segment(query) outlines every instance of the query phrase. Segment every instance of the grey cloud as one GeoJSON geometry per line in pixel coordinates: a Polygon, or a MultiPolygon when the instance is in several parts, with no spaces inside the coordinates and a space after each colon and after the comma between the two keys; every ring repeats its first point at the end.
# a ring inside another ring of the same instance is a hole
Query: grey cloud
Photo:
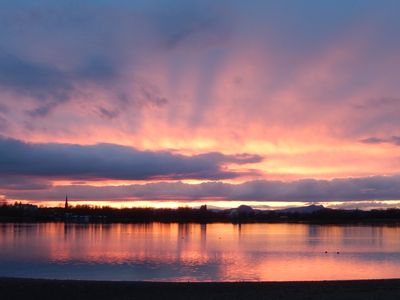
{"type": "Polygon", "coordinates": [[[400,189],[396,186],[399,186],[400,180],[400,176],[373,176],[375,177],[355,178],[348,178],[328,180],[319,180],[309,179],[290,182],[268,181],[254,181],[243,184],[240,188],[236,190],[233,196],[236,199],[270,200],[289,201],[340,201],[363,200],[371,200],[400,199],[400,189]]]}
{"type": "Polygon", "coordinates": [[[360,140],[360,142],[367,144],[381,144],[385,143],[392,144],[398,146],[400,146],[400,136],[392,136],[388,138],[385,138],[371,137],[360,140]]]}
{"type": "Polygon", "coordinates": [[[54,67],[51,67],[37,63],[26,61],[13,55],[7,55],[3,53],[0,56],[0,86],[7,89],[31,96],[39,100],[45,101],[50,98],[55,101],[61,102],[65,101],[69,98],[69,94],[73,88],[68,76],[62,71],[54,67]]]}
{"type": "Polygon", "coordinates": [[[101,117],[108,119],[112,119],[116,118],[119,114],[119,111],[117,110],[113,110],[102,107],[100,107],[99,106],[98,111],[101,117]]]}
{"type": "Polygon", "coordinates": [[[333,205],[329,205],[329,208],[338,209],[359,209],[363,210],[380,209],[385,209],[392,208],[397,205],[393,203],[388,202],[374,201],[365,201],[361,202],[359,201],[356,201],[352,202],[347,202],[333,205]]]}
{"type": "Polygon", "coordinates": [[[104,58],[96,57],[91,59],[87,62],[81,67],[76,70],[74,74],[78,80],[84,80],[84,79],[97,81],[108,80],[113,79],[118,76],[114,66],[108,61],[104,58]]]}
{"type": "Polygon", "coordinates": [[[233,23],[229,16],[230,6],[228,3],[208,1],[171,1],[168,7],[159,5],[152,15],[154,17],[153,22],[161,37],[163,42],[161,46],[171,50],[181,47],[202,48],[215,44],[219,44],[224,41],[229,37],[233,23]]]}
{"type": "Polygon", "coordinates": [[[7,106],[3,104],[0,103],[0,113],[3,113],[4,114],[9,112],[9,110],[7,106]]]}
{"type": "MultiPolygon", "coordinates": [[[[68,69],[42,63],[37,63],[11,55],[6,55],[0,52],[0,88],[35,99],[37,102],[37,106],[25,112],[32,117],[44,117],[59,105],[68,101],[78,96],[86,97],[86,85],[96,85],[102,88],[106,88],[112,97],[120,100],[120,105],[115,101],[109,101],[111,106],[116,106],[111,108],[100,107],[98,111],[101,116],[110,119],[118,117],[120,108],[128,102],[139,107],[147,105],[159,107],[164,105],[169,101],[163,95],[158,87],[145,79],[137,76],[130,83],[131,92],[126,92],[123,87],[116,87],[111,84],[120,76],[117,71],[117,66],[113,65],[104,58],[91,58],[77,67],[68,69]]],[[[0,106],[0,112],[4,111],[0,106]]]]}
{"type": "Polygon", "coordinates": [[[1,115],[6,115],[8,112],[8,107],[0,103],[0,130],[4,130],[5,129],[8,127],[8,123],[7,119],[3,116],[1,115]]]}
{"type": "Polygon", "coordinates": [[[32,117],[44,117],[54,108],[60,103],[57,102],[51,102],[44,104],[40,105],[33,109],[32,110],[28,110],[27,113],[29,115],[32,117]]]}
{"type": "Polygon", "coordinates": [[[213,44],[218,44],[227,40],[229,33],[228,27],[222,23],[221,19],[216,16],[202,16],[202,18],[193,18],[184,22],[176,24],[175,28],[169,28],[170,32],[166,36],[166,43],[167,48],[175,48],[185,44],[191,45],[191,47],[196,46],[204,47],[213,44]]]}
{"type": "MultiPolygon", "coordinates": [[[[129,92],[126,92],[124,87],[116,86],[112,84],[119,76],[115,67],[105,59],[95,58],[91,58],[77,67],[68,69],[63,69],[53,65],[48,65],[44,63],[38,63],[27,60],[11,55],[7,55],[0,53],[0,88],[25,96],[29,97],[37,101],[37,106],[25,112],[32,117],[45,117],[54,109],[59,105],[71,100],[75,97],[87,97],[86,92],[86,86],[95,85],[103,89],[107,89],[109,96],[120,101],[122,106],[128,103],[140,107],[148,105],[160,107],[168,102],[158,87],[145,79],[137,76],[130,80],[129,92]]],[[[116,118],[119,114],[117,109],[111,108],[100,107],[99,110],[100,115],[109,119],[116,118]]],[[[109,100],[111,106],[115,103],[112,98],[109,100]]],[[[0,113],[4,110],[0,106],[0,113]]]]}
{"type": "Polygon", "coordinates": [[[354,105],[354,108],[359,109],[373,109],[391,107],[395,107],[400,105],[400,98],[396,97],[380,97],[382,98],[378,98],[370,99],[362,103],[354,105]]]}
{"type": "Polygon", "coordinates": [[[11,55],[0,53],[0,87],[7,90],[30,97],[39,101],[39,105],[34,109],[28,111],[28,114],[34,117],[42,117],[46,115],[56,106],[69,100],[80,91],[76,84],[89,83],[95,83],[100,84],[117,76],[111,65],[105,61],[100,59],[93,59],[86,63],[82,66],[72,70],[64,69],[42,63],[33,62],[11,55]]]}
{"type": "Polygon", "coordinates": [[[6,176],[0,175],[0,190],[8,190],[23,191],[30,190],[28,191],[35,190],[42,190],[47,189],[51,187],[51,185],[47,180],[43,179],[34,178],[17,176],[6,176]]]}
{"type": "Polygon", "coordinates": [[[0,138],[0,175],[29,176],[48,178],[62,178],[78,180],[115,179],[138,180],[161,179],[207,179],[214,180],[240,177],[243,173],[226,170],[223,166],[227,163],[243,164],[261,161],[262,157],[246,154],[236,155],[225,155],[218,153],[209,153],[191,156],[186,156],[163,151],[159,152],[151,151],[141,151],[133,148],[111,144],[99,144],[88,146],[69,144],[31,144],[12,139],[0,138]]]}
{"type": "MultiPolygon", "coordinates": [[[[133,79],[132,86],[133,92],[131,97],[134,102],[139,105],[144,105],[148,104],[156,106],[162,106],[168,103],[167,98],[163,97],[159,88],[155,85],[140,77],[136,77],[133,79]]],[[[129,98],[124,98],[128,99],[129,102],[129,98]]]]}
{"type": "Polygon", "coordinates": [[[8,127],[8,123],[7,119],[1,116],[0,117],[0,130],[3,130],[7,128],[8,127]]]}
{"type": "Polygon", "coordinates": [[[369,137],[371,138],[367,138],[360,140],[361,143],[370,144],[379,144],[384,143],[385,140],[380,138],[374,137],[369,137]]]}
{"type": "Polygon", "coordinates": [[[400,136],[393,136],[390,138],[390,142],[395,145],[399,145],[400,147],[400,136]]]}
{"type": "Polygon", "coordinates": [[[59,186],[27,193],[23,191],[12,191],[4,193],[7,197],[14,199],[25,199],[38,200],[42,199],[57,200],[66,194],[78,200],[128,200],[132,199],[151,200],[226,200],[249,201],[277,201],[322,202],[339,201],[348,202],[359,201],[366,202],[400,199],[400,176],[375,176],[360,178],[348,178],[328,180],[315,180],[311,179],[288,182],[260,180],[247,182],[240,184],[233,184],[218,182],[209,182],[198,184],[187,184],[180,182],[163,182],[143,184],[135,184],[123,186],[97,186],[83,185],[59,186]]]}
{"type": "Polygon", "coordinates": [[[221,153],[217,152],[211,152],[209,153],[197,155],[198,158],[208,160],[206,159],[211,159],[215,161],[220,161],[234,163],[239,164],[259,163],[262,159],[261,157],[257,155],[247,154],[247,153],[231,155],[225,155],[221,153]]]}

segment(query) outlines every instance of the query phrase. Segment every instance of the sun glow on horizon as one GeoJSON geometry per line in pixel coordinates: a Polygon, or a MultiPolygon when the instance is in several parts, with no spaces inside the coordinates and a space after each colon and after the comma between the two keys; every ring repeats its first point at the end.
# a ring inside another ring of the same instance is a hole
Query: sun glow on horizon
{"type": "MultiPolygon", "coordinates": [[[[345,202],[341,201],[322,201],[318,202],[306,201],[301,202],[287,201],[248,201],[206,200],[178,201],[166,200],[162,201],[158,200],[116,200],[112,201],[108,200],[72,200],[68,200],[69,205],[74,206],[86,205],[92,207],[132,208],[174,209],[187,207],[188,208],[199,208],[203,205],[207,205],[208,209],[227,209],[236,208],[242,205],[250,206],[255,209],[266,210],[275,210],[296,207],[304,207],[310,205],[322,205],[327,208],[340,209],[358,209],[362,210],[381,209],[400,208],[400,200],[359,201],[349,201],[345,202]]],[[[11,204],[15,202],[20,202],[24,204],[31,204],[43,207],[64,207],[65,199],[61,201],[47,200],[16,200],[14,201],[10,199],[6,201],[4,198],[0,198],[5,203],[11,204]]]]}

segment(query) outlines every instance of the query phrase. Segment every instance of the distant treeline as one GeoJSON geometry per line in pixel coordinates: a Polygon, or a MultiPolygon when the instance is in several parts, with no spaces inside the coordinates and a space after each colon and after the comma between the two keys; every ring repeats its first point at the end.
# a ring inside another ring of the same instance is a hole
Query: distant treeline
{"type": "Polygon", "coordinates": [[[150,222],[211,223],[220,222],[243,223],[268,223],[287,222],[289,223],[298,222],[328,224],[349,223],[400,223],[400,209],[372,210],[367,211],[359,210],[344,210],[323,208],[317,211],[311,212],[297,212],[281,210],[256,210],[242,206],[236,209],[218,210],[209,210],[205,205],[199,208],[190,208],[186,207],[174,209],[134,208],[122,208],[102,207],[82,205],[66,208],[60,208],[38,207],[34,205],[26,204],[16,203],[12,205],[8,204],[0,205],[0,222],[52,222],[56,221],[63,222],[96,223],[141,223],[150,222]]]}

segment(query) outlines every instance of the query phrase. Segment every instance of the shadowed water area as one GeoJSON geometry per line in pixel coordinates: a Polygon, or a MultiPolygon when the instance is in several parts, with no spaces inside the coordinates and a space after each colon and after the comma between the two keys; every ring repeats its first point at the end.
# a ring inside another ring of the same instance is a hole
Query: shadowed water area
{"type": "Polygon", "coordinates": [[[61,279],[163,281],[286,281],[396,278],[400,277],[400,227],[378,226],[342,226],[291,224],[247,224],[243,225],[225,224],[163,224],[159,223],[141,224],[70,224],[58,223],[24,224],[0,224],[0,276],[61,279]]]}

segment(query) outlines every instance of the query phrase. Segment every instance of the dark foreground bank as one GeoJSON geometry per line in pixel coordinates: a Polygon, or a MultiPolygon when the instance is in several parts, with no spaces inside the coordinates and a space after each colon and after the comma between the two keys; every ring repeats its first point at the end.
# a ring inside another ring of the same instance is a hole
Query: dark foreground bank
{"type": "Polygon", "coordinates": [[[0,278],[0,299],[5,300],[22,299],[26,300],[33,299],[55,299],[59,300],[68,299],[80,300],[127,299],[224,299],[277,299],[281,300],[314,299],[324,300],[337,299],[349,300],[356,299],[364,300],[375,299],[379,300],[390,299],[396,300],[400,299],[400,279],[386,280],[335,281],[309,282],[249,282],[215,283],[164,283],[142,282],[113,282],[48,280],[0,278]]]}
{"type": "Polygon", "coordinates": [[[250,206],[242,205],[237,208],[220,210],[208,209],[206,205],[196,208],[183,207],[174,209],[160,208],[123,208],[101,207],[84,205],[59,207],[40,207],[30,204],[23,204],[17,202],[13,205],[9,204],[0,204],[0,223],[19,222],[25,223],[36,222],[95,223],[148,223],[152,222],[175,223],[199,223],[203,224],[210,223],[302,223],[325,224],[337,224],[400,225],[400,209],[368,210],[370,211],[336,209],[326,208],[321,205],[313,205],[302,207],[273,210],[264,210],[254,209],[250,206]]]}

